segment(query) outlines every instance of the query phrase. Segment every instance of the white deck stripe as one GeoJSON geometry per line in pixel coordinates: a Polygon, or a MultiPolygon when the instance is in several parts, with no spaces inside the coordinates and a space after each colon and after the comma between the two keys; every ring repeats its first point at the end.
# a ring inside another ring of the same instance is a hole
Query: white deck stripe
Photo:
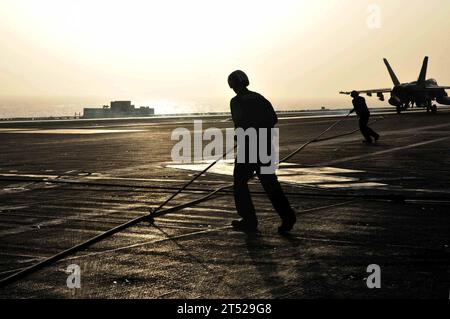
{"type": "Polygon", "coordinates": [[[422,146],[434,143],[440,142],[445,140],[450,139],[450,136],[446,136],[448,137],[444,137],[426,141],[404,146],[393,148],[386,150],[370,153],[356,156],[348,157],[342,159],[326,162],[325,162],[318,164],[318,166],[333,165],[339,164],[354,160],[361,159],[369,157],[381,155],[403,150],[422,146]]]}

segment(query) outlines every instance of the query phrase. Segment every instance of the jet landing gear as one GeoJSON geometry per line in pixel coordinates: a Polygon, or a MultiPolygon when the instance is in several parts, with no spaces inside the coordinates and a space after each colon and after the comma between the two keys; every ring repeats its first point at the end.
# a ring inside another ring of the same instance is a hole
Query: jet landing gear
{"type": "Polygon", "coordinates": [[[432,114],[436,114],[437,112],[437,107],[434,103],[431,107],[431,112],[432,114]]]}
{"type": "MultiPolygon", "coordinates": [[[[407,110],[409,108],[410,104],[411,103],[404,103],[400,105],[397,105],[396,108],[397,114],[401,114],[402,112],[407,110]]],[[[412,108],[412,105],[411,106],[412,108]]]]}
{"type": "Polygon", "coordinates": [[[437,112],[437,107],[436,105],[431,103],[431,101],[427,103],[427,113],[436,114],[437,112]]]}

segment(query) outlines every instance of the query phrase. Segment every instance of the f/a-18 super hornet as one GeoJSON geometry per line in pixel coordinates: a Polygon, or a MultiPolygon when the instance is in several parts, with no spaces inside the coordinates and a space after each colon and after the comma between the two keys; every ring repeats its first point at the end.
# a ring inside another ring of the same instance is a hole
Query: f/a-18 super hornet
{"type": "MultiPolygon", "coordinates": [[[[384,101],[384,93],[390,93],[389,104],[395,106],[398,114],[405,110],[415,106],[424,108],[436,114],[437,108],[433,103],[433,100],[440,104],[446,105],[450,105],[450,98],[445,90],[450,88],[450,86],[438,86],[436,79],[426,79],[428,63],[428,57],[425,56],[418,80],[413,82],[405,83],[400,83],[396,75],[390,65],[387,59],[383,59],[394,85],[392,89],[387,88],[385,89],[361,90],[357,91],[361,94],[366,94],[369,96],[376,94],[381,101],[384,101]]],[[[351,94],[351,92],[340,92],[340,94],[351,94]]]]}

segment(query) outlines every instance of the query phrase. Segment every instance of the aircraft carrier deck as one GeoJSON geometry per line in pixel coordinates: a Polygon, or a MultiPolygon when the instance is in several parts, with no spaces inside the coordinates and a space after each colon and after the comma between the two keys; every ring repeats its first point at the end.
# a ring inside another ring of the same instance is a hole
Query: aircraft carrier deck
{"type": "MultiPolygon", "coordinates": [[[[359,132],[346,135],[358,128],[356,118],[348,118],[324,137],[344,134],[338,138],[312,144],[288,162],[294,164],[280,172],[280,180],[298,214],[298,223],[290,236],[280,236],[276,231],[279,220],[257,182],[253,184],[254,200],[260,218],[260,234],[248,235],[232,231],[228,225],[236,216],[231,192],[222,192],[210,200],[156,219],[156,224],[141,223],[103,240],[88,249],[67,257],[0,289],[0,298],[434,298],[449,299],[450,223],[450,111],[440,111],[436,116],[421,112],[398,115],[373,113],[371,126],[383,136],[377,145],[363,145],[359,132]],[[371,263],[381,266],[381,289],[367,289],[367,268],[371,263]],[[81,270],[81,289],[67,288],[67,266],[77,264],[81,270]]],[[[76,122],[18,123],[0,123],[0,279],[16,272],[147,212],[157,206],[194,175],[196,167],[171,167],[172,129],[179,127],[192,128],[192,119],[162,119],[76,122]]],[[[336,117],[298,117],[285,115],[279,121],[281,156],[285,155],[312,138],[336,121],[336,117]]],[[[203,196],[213,189],[231,182],[230,163],[221,163],[220,169],[207,173],[169,205],[174,206],[203,196]]],[[[207,117],[202,127],[232,127],[225,117],[207,117]]]]}

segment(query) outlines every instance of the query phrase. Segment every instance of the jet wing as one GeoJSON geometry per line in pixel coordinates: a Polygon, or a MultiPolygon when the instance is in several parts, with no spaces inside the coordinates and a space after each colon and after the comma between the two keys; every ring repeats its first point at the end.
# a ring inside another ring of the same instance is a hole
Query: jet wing
{"type": "MultiPolygon", "coordinates": [[[[381,89],[363,90],[356,90],[358,93],[363,94],[367,94],[368,96],[372,96],[372,94],[376,94],[389,93],[393,90],[389,88],[383,88],[385,89],[381,89]]],[[[349,92],[343,91],[341,91],[340,94],[343,94],[350,95],[352,91],[347,91],[349,92]]]]}
{"type": "Polygon", "coordinates": [[[428,86],[415,88],[414,91],[424,93],[433,93],[440,92],[443,90],[450,90],[450,86],[438,86],[432,85],[434,86],[428,86]]]}
{"type": "Polygon", "coordinates": [[[426,90],[444,90],[442,89],[446,90],[450,89],[450,86],[432,86],[428,87],[425,87],[426,90]]]}

